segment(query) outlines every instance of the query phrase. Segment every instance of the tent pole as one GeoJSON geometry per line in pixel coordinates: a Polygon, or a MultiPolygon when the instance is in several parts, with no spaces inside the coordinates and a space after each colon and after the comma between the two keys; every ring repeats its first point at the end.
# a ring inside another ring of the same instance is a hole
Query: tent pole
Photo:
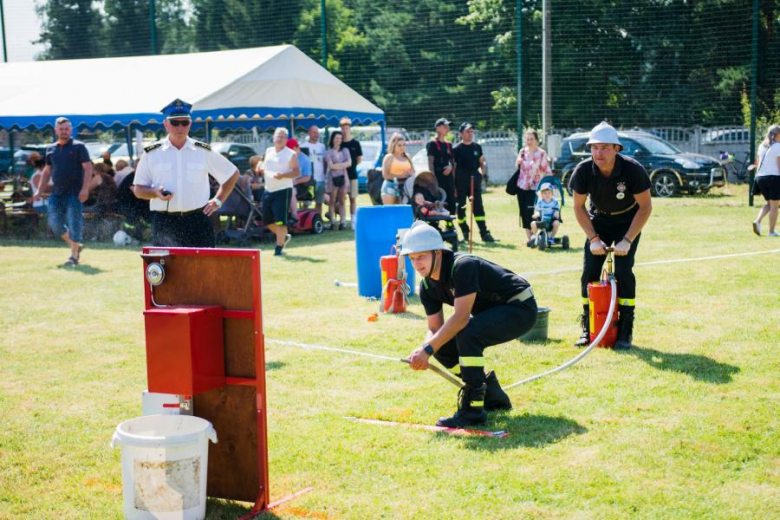
{"type": "Polygon", "coordinates": [[[204,121],[205,135],[205,140],[206,144],[211,142],[211,138],[208,121],[204,121]]]}
{"type": "Polygon", "coordinates": [[[133,163],[134,152],[133,148],[132,139],[132,124],[129,124],[126,128],[126,143],[128,148],[128,152],[130,163],[133,163]]]}
{"type": "Polygon", "coordinates": [[[380,157],[384,157],[386,153],[386,148],[385,139],[386,141],[385,125],[386,123],[384,119],[380,122],[381,150],[380,157]]]}
{"type": "Polygon", "coordinates": [[[14,133],[13,129],[8,129],[9,137],[9,146],[11,161],[10,171],[12,176],[15,174],[15,167],[14,152],[15,154],[14,145],[14,133]]]}
{"type": "Polygon", "coordinates": [[[291,138],[295,138],[295,118],[293,117],[291,117],[290,122],[290,136],[291,138]]]}

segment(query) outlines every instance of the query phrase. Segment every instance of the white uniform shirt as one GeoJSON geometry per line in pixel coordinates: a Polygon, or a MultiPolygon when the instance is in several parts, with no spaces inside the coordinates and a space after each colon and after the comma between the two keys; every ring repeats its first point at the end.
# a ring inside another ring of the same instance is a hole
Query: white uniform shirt
{"type": "Polygon", "coordinates": [[[301,148],[308,148],[310,152],[309,156],[312,162],[313,168],[313,176],[315,182],[325,182],[325,176],[324,164],[325,146],[322,142],[312,143],[308,140],[303,145],[302,143],[301,148]]]}
{"type": "Polygon", "coordinates": [[[194,141],[188,137],[182,149],[177,149],[166,136],[158,148],[143,154],[136,170],[134,184],[153,188],[162,187],[173,194],[173,198],[167,202],[157,198],[150,200],[150,210],[155,211],[186,212],[201,208],[206,205],[210,198],[209,174],[222,184],[228,180],[237,170],[235,166],[220,154],[200,146],[196,146],[194,141]]]}
{"type": "Polygon", "coordinates": [[[273,178],[275,174],[280,173],[284,174],[292,172],[290,163],[295,152],[286,147],[281,151],[277,153],[275,147],[271,146],[266,150],[264,158],[264,174],[266,191],[270,193],[293,187],[293,178],[287,178],[279,179],[273,178]]]}

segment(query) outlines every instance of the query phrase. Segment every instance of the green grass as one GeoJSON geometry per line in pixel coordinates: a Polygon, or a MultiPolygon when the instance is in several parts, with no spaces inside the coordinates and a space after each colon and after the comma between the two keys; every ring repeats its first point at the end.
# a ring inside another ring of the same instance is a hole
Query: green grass
{"type": "MultiPolygon", "coordinates": [[[[279,518],[752,518],[774,518],[780,510],[778,434],[778,345],[780,341],[780,254],[772,254],[638,267],[636,347],[625,354],[598,349],[570,370],[509,391],[516,409],[492,417],[488,428],[510,430],[507,439],[453,437],[421,431],[352,423],[344,415],[431,424],[455,408],[456,391],[440,378],[388,362],[267,344],[271,500],[311,485],[315,490],[274,511],[279,518]]],[[[140,415],[140,393],[145,387],[141,261],[136,250],[88,244],[80,269],[57,269],[69,254],[58,242],[4,242],[0,242],[0,504],[0,518],[121,518],[122,510],[120,453],[107,445],[118,422],[140,415]]],[[[409,314],[366,321],[379,305],[356,296],[356,289],[335,287],[332,280],[355,281],[354,244],[348,231],[319,237],[295,237],[285,258],[263,255],[264,327],[265,336],[403,357],[421,342],[425,324],[421,305],[414,299],[409,314]]],[[[573,238],[574,250],[539,252],[521,246],[514,200],[495,187],[486,199],[489,227],[501,242],[492,248],[477,244],[474,252],[529,276],[540,303],[551,307],[549,341],[543,344],[509,344],[488,349],[485,357],[505,384],[557,365],[578,353],[571,345],[577,334],[576,316],[581,309],[576,269],[552,275],[543,272],[579,267],[584,239],[567,205],[563,230],[573,238]]],[[[637,263],[779,249],[780,240],[752,235],[749,224],[757,210],[747,206],[745,187],[732,187],[713,195],[654,201],[654,213],[644,233],[637,263]]],[[[234,518],[248,508],[215,500],[209,502],[209,518],[234,518]]]]}

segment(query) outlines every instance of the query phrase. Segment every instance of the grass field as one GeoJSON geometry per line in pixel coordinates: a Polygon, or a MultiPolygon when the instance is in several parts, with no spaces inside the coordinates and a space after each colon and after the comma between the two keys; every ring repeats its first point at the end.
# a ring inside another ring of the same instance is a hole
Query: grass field
{"type": "MultiPolygon", "coordinates": [[[[637,256],[637,323],[632,350],[622,353],[599,349],[569,370],[510,391],[515,410],[493,415],[487,428],[509,430],[508,438],[462,438],[414,430],[353,423],[342,418],[352,416],[429,424],[455,409],[456,389],[431,373],[415,373],[400,364],[268,343],[267,348],[271,500],[311,485],[315,490],[277,509],[269,518],[464,518],[497,519],[538,518],[777,518],[780,510],[780,458],[778,436],[780,313],[780,239],[753,236],[749,227],[757,209],[748,207],[745,187],[732,187],[706,196],[657,200],[637,256]],[[652,265],[641,263],[764,251],[775,253],[652,265]]],[[[120,452],[108,446],[116,424],[139,415],[145,372],[141,262],[138,249],[89,244],[78,269],[56,268],[69,254],[58,242],[0,242],[0,512],[0,519],[121,518],[122,510],[120,452]]],[[[355,288],[335,287],[332,280],[356,281],[354,244],[350,231],[294,238],[284,258],[263,255],[264,331],[267,338],[320,344],[401,357],[420,344],[425,324],[420,300],[414,300],[409,313],[366,321],[378,304],[357,297],[355,288]]],[[[529,276],[540,303],[552,308],[548,343],[508,344],[486,350],[488,362],[505,384],[560,364],[575,355],[576,315],[581,311],[578,284],[584,238],[567,205],[563,230],[577,247],[541,252],[521,247],[514,200],[495,187],[486,198],[488,224],[500,242],[491,248],[478,243],[474,252],[529,276]]],[[[246,506],[210,501],[208,518],[235,518],[246,506]]]]}

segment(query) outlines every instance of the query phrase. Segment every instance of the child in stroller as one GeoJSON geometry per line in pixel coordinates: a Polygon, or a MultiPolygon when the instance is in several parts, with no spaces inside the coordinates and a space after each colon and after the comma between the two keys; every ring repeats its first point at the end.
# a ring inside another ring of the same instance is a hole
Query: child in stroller
{"type": "Polygon", "coordinates": [[[458,250],[458,236],[454,226],[454,218],[446,208],[446,192],[439,187],[435,175],[429,171],[422,171],[416,175],[413,184],[412,206],[415,218],[426,222],[438,230],[444,241],[450,242],[453,252],[458,250]],[[439,228],[443,221],[444,229],[439,228]]]}
{"type": "Polygon", "coordinates": [[[562,223],[560,211],[561,208],[559,202],[555,199],[552,184],[548,182],[541,184],[537,202],[532,216],[531,229],[534,239],[532,240],[531,247],[537,247],[542,250],[549,246],[560,244],[567,250],[569,246],[568,236],[564,236],[562,240],[558,241],[555,237],[562,223]]]}

